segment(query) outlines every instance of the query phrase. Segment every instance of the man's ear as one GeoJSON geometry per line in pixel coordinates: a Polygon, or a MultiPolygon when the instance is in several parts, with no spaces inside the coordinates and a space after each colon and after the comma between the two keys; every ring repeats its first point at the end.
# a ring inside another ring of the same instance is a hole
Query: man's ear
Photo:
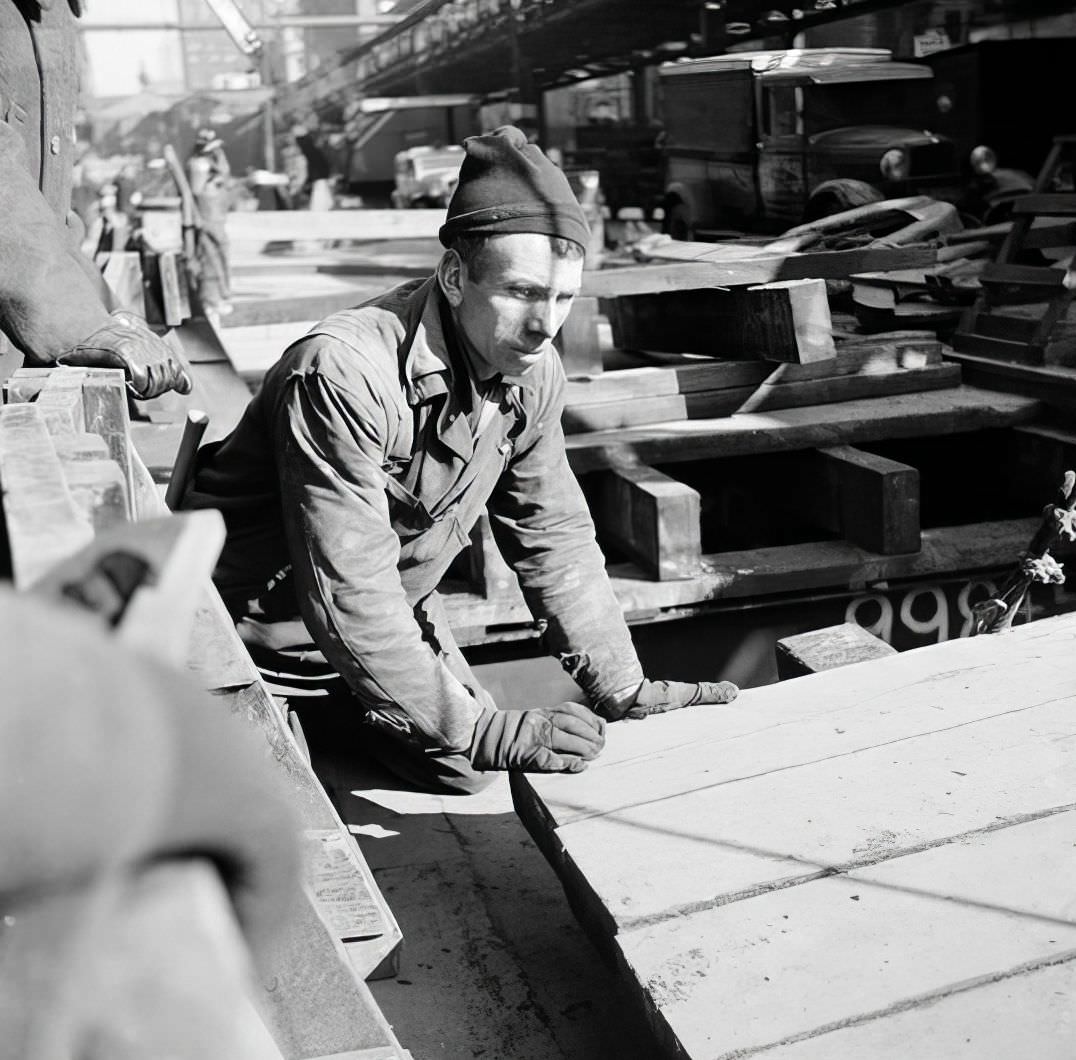
{"type": "Polygon", "coordinates": [[[463,297],[462,288],[465,266],[457,251],[450,249],[444,253],[439,261],[436,272],[438,282],[445,297],[451,307],[456,308],[461,304],[463,297]]]}

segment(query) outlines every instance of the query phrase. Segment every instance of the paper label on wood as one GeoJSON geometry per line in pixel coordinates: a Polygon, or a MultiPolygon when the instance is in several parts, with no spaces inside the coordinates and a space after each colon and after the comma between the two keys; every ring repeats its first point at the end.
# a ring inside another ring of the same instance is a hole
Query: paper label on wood
{"type": "Polygon", "coordinates": [[[377,937],[384,933],[384,923],[381,910],[371,891],[349,838],[339,831],[315,829],[305,831],[308,853],[307,864],[308,882],[315,897],[318,910],[332,933],[342,940],[377,937]]]}

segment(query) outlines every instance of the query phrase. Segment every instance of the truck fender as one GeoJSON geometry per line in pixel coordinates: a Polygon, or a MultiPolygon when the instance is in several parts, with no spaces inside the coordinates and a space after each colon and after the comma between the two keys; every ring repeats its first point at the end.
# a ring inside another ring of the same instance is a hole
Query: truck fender
{"type": "Polygon", "coordinates": [[[845,178],[840,178],[822,182],[811,191],[806,207],[804,217],[807,222],[837,213],[884,200],[885,196],[879,189],[864,181],[845,178]]]}

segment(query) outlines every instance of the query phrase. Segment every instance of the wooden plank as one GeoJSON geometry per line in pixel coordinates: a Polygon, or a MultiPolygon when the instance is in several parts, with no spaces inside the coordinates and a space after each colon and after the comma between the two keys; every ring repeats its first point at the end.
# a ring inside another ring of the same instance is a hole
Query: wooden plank
{"type": "Polygon", "coordinates": [[[1013,205],[1013,212],[1017,215],[1054,216],[1076,216],[1076,196],[1070,192],[1060,192],[1058,193],[1037,193],[1021,196],[1015,199],[1013,205]]]}
{"type": "Polygon", "coordinates": [[[916,468],[848,446],[839,446],[817,450],[818,456],[824,464],[824,474],[834,482],[838,497],[840,529],[845,539],[873,552],[889,555],[919,551],[921,541],[919,515],[919,473],[916,468]]]}
{"type": "Polygon", "coordinates": [[[74,503],[67,488],[62,466],[50,439],[44,416],[36,404],[8,404],[0,408],[0,486],[15,585],[20,589],[32,586],[54,566],[86,545],[93,537],[93,526],[74,503]]]}
{"type": "Polygon", "coordinates": [[[689,577],[697,573],[701,563],[700,494],[690,487],[645,465],[609,469],[602,477],[595,517],[605,536],[639,565],[647,577],[662,580],[689,577]]]}
{"type": "Polygon", "coordinates": [[[767,360],[801,364],[830,361],[836,357],[826,286],[823,280],[804,279],[778,281],[748,288],[739,294],[741,313],[745,315],[743,334],[744,353],[767,360]]]}
{"type": "Polygon", "coordinates": [[[609,728],[605,753],[580,776],[513,776],[517,809],[559,872],[579,916],[607,949],[620,950],[622,965],[666,1025],[667,1055],[719,1057],[840,1026],[849,1020],[944,992],[947,988],[1076,955],[1076,928],[1071,924],[1072,828],[1072,792],[1068,759],[1076,742],[1071,716],[1076,699],[1076,659],[1065,648],[1076,634],[1076,615],[1026,625],[1004,636],[961,640],[746,692],[730,707],[687,710],[609,728]],[[719,995],[729,1017],[714,1021],[719,995]],[[831,1018],[829,1004],[852,1006],[831,1018]],[[749,986],[745,1011],[734,1002],[749,986]]]}
{"type": "Polygon", "coordinates": [[[143,292],[143,280],[140,256],[137,252],[115,251],[108,254],[102,270],[103,278],[112,291],[119,305],[135,312],[144,317],[146,313],[146,309],[143,292]]]}
{"type": "Polygon", "coordinates": [[[105,441],[109,456],[123,472],[128,500],[134,497],[134,486],[129,432],[130,426],[125,375],[122,369],[74,368],[60,366],[51,368],[19,368],[5,384],[4,395],[8,403],[35,402],[44,409],[51,409],[50,422],[65,435],[78,435],[85,431],[99,436],[105,441]],[[72,391],[75,387],[81,392],[81,408],[76,407],[72,391]]]}
{"type": "Polygon", "coordinates": [[[568,377],[565,402],[570,407],[742,387],[754,387],[765,381],[770,384],[807,381],[846,375],[877,375],[898,370],[931,367],[941,364],[943,344],[932,338],[894,336],[855,339],[838,343],[834,360],[810,364],[765,364],[758,361],[708,359],[695,355],[646,352],[632,356],[628,363],[642,363],[639,367],[607,369],[601,374],[568,377]]]}
{"type": "Polygon", "coordinates": [[[181,266],[181,255],[176,251],[163,251],[158,258],[158,264],[162,296],[162,310],[164,323],[170,327],[178,326],[191,315],[191,311],[185,271],[181,266]]]}
{"type": "MultiPolygon", "coordinates": [[[[1037,517],[924,530],[919,553],[885,557],[839,540],[702,555],[699,574],[687,579],[648,582],[635,564],[612,564],[606,569],[621,609],[629,619],[652,620],[657,613],[715,603],[824,589],[831,591],[862,591],[867,585],[890,579],[940,577],[958,572],[1006,567],[1025,547],[1041,521],[1037,517]]],[[[452,627],[465,643],[481,643],[487,627],[512,624],[529,625],[532,619],[525,607],[485,601],[474,594],[445,591],[443,597],[452,627]]]]}
{"type": "MultiPolygon", "coordinates": [[[[1004,828],[883,864],[684,917],[679,922],[622,936],[618,946],[658,1012],[657,1028],[665,1043],[664,1055],[696,1058],[737,1057],[777,1045],[818,1038],[850,1024],[879,1020],[1009,978],[1076,961],[1076,928],[1071,919],[1071,881],[1076,865],[1072,835],[1075,821],[1071,812],[1004,828]],[[715,1021],[716,1010],[728,1015],[715,1021]]],[[[1076,1044],[1071,1019],[1049,1028],[1034,1028],[1034,1016],[1009,1002],[1003,1005],[1007,1017],[1045,1047],[1034,1055],[1062,1060],[1076,1044]]],[[[906,1040],[903,1055],[942,1056],[935,1035],[943,1027],[934,1011],[921,1039],[906,1040]]],[[[980,1038],[986,1056],[1002,1056],[980,1038]]]]}
{"type": "Polygon", "coordinates": [[[434,239],[445,218],[444,210],[384,210],[364,209],[360,210],[335,210],[323,212],[299,211],[232,211],[227,215],[226,228],[233,260],[263,253],[273,243],[355,240],[434,239]]]}
{"type": "Polygon", "coordinates": [[[845,623],[782,638],[776,642],[775,649],[778,674],[781,681],[895,654],[893,647],[855,623],[845,623]]]}
{"type": "Polygon", "coordinates": [[[128,520],[129,502],[125,479],[118,465],[110,459],[97,460],[83,459],[69,461],[60,456],[67,486],[73,501],[85,517],[89,519],[97,533],[128,520]]]}
{"type": "Polygon", "coordinates": [[[613,430],[681,420],[695,420],[784,409],[812,407],[834,403],[953,388],[960,384],[960,371],[957,365],[942,364],[931,367],[861,375],[841,375],[815,380],[764,382],[758,386],[727,389],[566,407],[562,421],[566,435],[613,430]]]}
{"type": "Polygon", "coordinates": [[[906,1060],[910,1050],[922,1043],[921,1056],[929,1053],[947,1060],[980,1060],[1028,1055],[1047,1060],[1067,1060],[1076,1045],[1071,1027],[1071,1002],[1076,993],[1076,962],[1068,961],[966,988],[915,1004],[911,1007],[768,1049],[767,1060],[857,1060],[867,1057],[877,1060],[906,1060]]]}
{"type": "Polygon", "coordinates": [[[823,280],[779,281],[735,290],[692,290],[618,298],[608,305],[614,344],[623,349],[695,353],[737,359],[758,359],[796,363],[831,360],[835,357],[831,318],[823,280]]]}
{"type": "Polygon", "coordinates": [[[892,248],[813,252],[798,254],[757,255],[736,259],[621,267],[586,272],[581,294],[605,298],[670,291],[763,284],[779,280],[847,278],[861,272],[924,267],[934,264],[937,251],[924,247],[892,248]]]}
{"type": "Polygon", "coordinates": [[[611,402],[591,403],[575,407],[566,407],[562,416],[562,425],[565,433],[570,435],[614,430],[670,421],[696,420],[733,415],[754,392],[754,387],[741,387],[714,391],[689,393],[611,402]]]}
{"type": "Polygon", "coordinates": [[[598,301],[595,297],[579,296],[575,301],[564,324],[554,341],[557,348],[560,352],[565,372],[569,375],[580,374],[593,375],[602,372],[602,352],[599,340],[598,319],[598,301]]]}
{"type": "Polygon", "coordinates": [[[634,459],[651,465],[677,461],[817,447],[840,443],[851,444],[889,439],[947,434],[1032,422],[1042,405],[1033,399],[963,386],[939,392],[857,400],[815,407],[786,409],[762,414],[745,414],[719,419],[666,422],[659,426],[571,435],[565,442],[571,465],[576,474],[608,466],[620,460],[634,459]]]}
{"type": "Polygon", "coordinates": [[[129,517],[133,517],[135,489],[132,448],[129,434],[130,422],[128,406],[128,392],[123,371],[119,369],[89,369],[83,385],[83,410],[87,429],[105,440],[111,459],[121,468],[130,502],[129,517]]]}

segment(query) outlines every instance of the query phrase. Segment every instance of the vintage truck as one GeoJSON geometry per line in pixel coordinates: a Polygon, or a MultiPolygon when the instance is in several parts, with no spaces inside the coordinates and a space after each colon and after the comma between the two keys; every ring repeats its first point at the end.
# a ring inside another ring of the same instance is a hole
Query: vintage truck
{"type": "MultiPolygon", "coordinates": [[[[895,61],[885,49],[829,48],[740,53],[671,63],[661,69],[662,113],[665,125],[665,227],[675,238],[693,238],[700,230],[728,228],[774,231],[883,198],[927,194],[960,204],[967,212],[981,217],[989,207],[990,187],[983,202],[967,202],[967,180],[953,139],[929,130],[938,109],[928,65],[895,61]]],[[[977,145],[976,164],[991,157],[977,145]]]]}

